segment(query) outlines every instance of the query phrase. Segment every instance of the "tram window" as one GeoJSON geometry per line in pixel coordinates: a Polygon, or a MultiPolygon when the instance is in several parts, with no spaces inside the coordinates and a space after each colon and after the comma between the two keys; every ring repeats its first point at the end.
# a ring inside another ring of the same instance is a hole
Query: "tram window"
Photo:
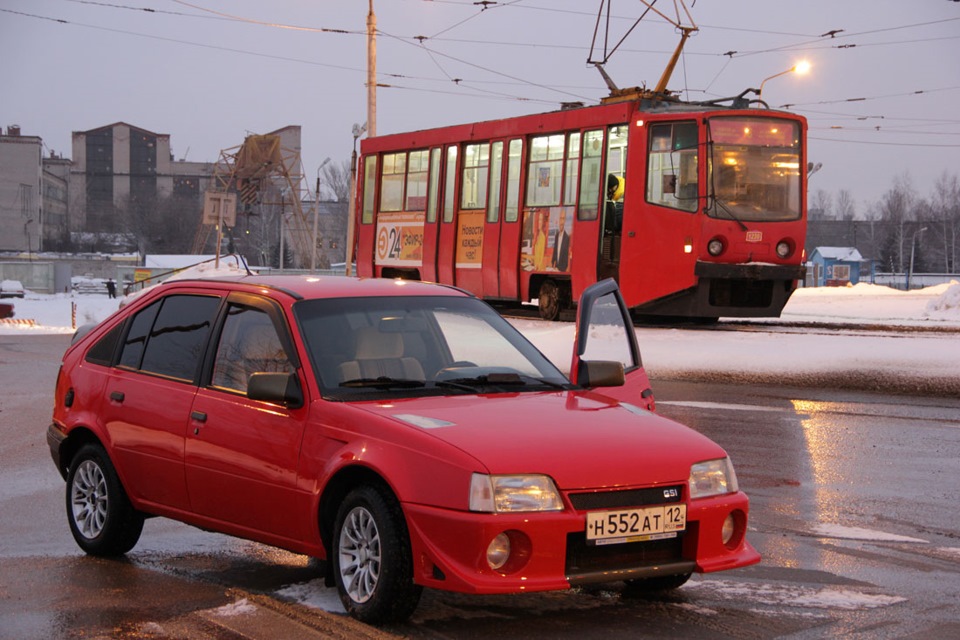
{"type": "Polygon", "coordinates": [[[377,169],[377,156],[367,156],[364,160],[364,185],[363,189],[362,224],[372,224],[374,217],[374,198],[377,169]]]}
{"type": "Polygon", "coordinates": [[[655,124],[650,126],[648,169],[646,196],[648,201],[655,204],[694,213],[698,205],[698,162],[697,125],[693,121],[683,123],[655,124]]]}
{"type": "Polygon", "coordinates": [[[433,148],[430,153],[429,178],[429,183],[427,201],[426,221],[430,223],[436,222],[437,216],[437,209],[439,190],[439,180],[440,158],[441,151],[440,148],[433,148]]]}
{"type": "Polygon", "coordinates": [[[500,189],[502,177],[502,166],[503,142],[494,142],[491,150],[490,175],[490,182],[488,192],[490,196],[488,200],[487,213],[487,222],[495,223],[499,221],[500,211],[500,189]]]}
{"type": "Polygon", "coordinates": [[[508,222],[517,222],[519,214],[519,203],[520,181],[522,157],[522,140],[518,139],[510,140],[508,151],[507,182],[507,186],[505,210],[505,220],[508,222]]]}
{"type": "Polygon", "coordinates": [[[461,208],[466,209],[484,209],[486,205],[489,170],[489,143],[473,144],[465,146],[461,201],[461,208]]]}
{"type": "Polygon", "coordinates": [[[581,170],[580,179],[580,193],[578,211],[578,220],[596,220],[598,216],[598,211],[602,180],[601,171],[603,144],[603,130],[595,130],[586,132],[583,137],[581,170]]]}
{"type": "Polygon", "coordinates": [[[404,184],[406,169],[406,152],[401,153],[383,155],[383,162],[380,210],[386,212],[400,211],[402,209],[404,184]]]}
{"type": "Polygon", "coordinates": [[[575,132],[568,135],[566,173],[564,181],[564,192],[563,205],[572,205],[576,203],[576,192],[578,180],[579,159],[580,151],[580,132],[575,132]]]}
{"type": "Polygon", "coordinates": [[[528,169],[526,206],[552,206],[560,204],[560,193],[564,151],[564,134],[559,134],[532,138],[530,145],[530,157],[528,169]]]}
{"type": "Polygon", "coordinates": [[[607,173],[615,175],[622,178],[625,176],[625,167],[627,152],[627,141],[628,127],[624,125],[610,127],[609,132],[608,144],[607,173]]]}
{"type": "Polygon", "coordinates": [[[404,211],[424,211],[426,202],[426,191],[428,171],[428,150],[423,150],[409,153],[406,181],[406,197],[404,211]]]}
{"type": "Polygon", "coordinates": [[[457,171],[457,165],[458,147],[452,146],[447,149],[447,158],[445,174],[444,201],[443,222],[451,222],[454,216],[455,190],[457,171]]]}

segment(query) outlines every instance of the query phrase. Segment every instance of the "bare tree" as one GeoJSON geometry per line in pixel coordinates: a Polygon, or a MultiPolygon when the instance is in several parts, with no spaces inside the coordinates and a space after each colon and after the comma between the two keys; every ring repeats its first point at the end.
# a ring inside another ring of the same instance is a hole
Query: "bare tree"
{"type": "Polygon", "coordinates": [[[956,174],[949,176],[945,170],[935,183],[933,195],[931,199],[931,224],[935,224],[942,234],[943,266],[945,273],[953,273],[957,268],[958,246],[958,235],[960,235],[960,180],[956,174]]]}
{"type": "Polygon", "coordinates": [[[914,209],[916,197],[912,182],[908,174],[904,173],[896,177],[893,185],[881,198],[879,209],[880,218],[888,224],[888,235],[883,245],[881,259],[892,271],[903,272],[905,268],[905,249],[904,245],[910,232],[907,227],[910,221],[914,219],[914,209]]]}
{"type": "Polygon", "coordinates": [[[854,220],[856,216],[856,206],[850,191],[845,189],[841,189],[838,194],[836,201],[836,217],[841,220],[848,221],[854,220]]]}
{"type": "Polygon", "coordinates": [[[325,190],[332,195],[335,200],[339,202],[346,202],[349,200],[350,184],[350,160],[345,160],[339,163],[331,162],[326,164],[321,171],[323,177],[321,183],[321,191],[325,190]]]}
{"type": "Polygon", "coordinates": [[[832,219],[832,196],[826,191],[819,188],[813,195],[809,208],[809,214],[816,219],[832,219]]]}

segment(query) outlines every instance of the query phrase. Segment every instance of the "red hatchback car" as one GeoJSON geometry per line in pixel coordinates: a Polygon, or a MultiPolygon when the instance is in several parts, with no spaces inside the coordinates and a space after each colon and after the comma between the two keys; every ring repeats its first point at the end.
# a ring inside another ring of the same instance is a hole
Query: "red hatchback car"
{"type": "Polygon", "coordinates": [[[656,414],[628,312],[613,281],[597,282],[582,297],[569,380],[489,305],[455,288],[407,281],[337,277],[249,276],[216,280],[184,280],[158,285],[76,339],[63,357],[47,439],[56,466],[66,480],[66,510],[72,534],[83,551],[98,556],[123,555],[137,543],[146,516],[162,516],[323,559],[348,613],[373,624],[402,620],[415,610],[423,587],[484,594],[564,589],[583,583],[625,580],[641,588],[663,589],[681,586],[692,573],[732,569],[760,561],[745,537],[749,507],[725,451],[706,437],[656,414]]]}

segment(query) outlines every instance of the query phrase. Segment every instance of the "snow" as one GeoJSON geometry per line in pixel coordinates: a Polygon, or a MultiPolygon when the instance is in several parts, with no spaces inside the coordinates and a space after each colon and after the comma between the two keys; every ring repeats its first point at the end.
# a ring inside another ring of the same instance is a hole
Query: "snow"
{"type": "MultiPolygon", "coordinates": [[[[849,287],[802,288],[795,292],[773,331],[766,326],[771,320],[752,320],[745,328],[742,320],[722,319],[718,330],[697,330],[657,327],[639,327],[638,335],[645,367],[651,379],[715,379],[738,383],[762,382],[775,377],[781,384],[829,386],[945,395],[958,392],[960,380],[960,282],[953,282],[908,292],[865,283],[849,287]],[[874,331],[837,330],[851,324],[874,325],[874,331]],[[723,326],[733,323],[749,330],[723,331],[723,326]]],[[[34,320],[34,326],[0,320],[0,334],[72,334],[71,312],[76,304],[76,326],[105,319],[124,302],[101,295],[39,295],[28,292],[25,299],[14,300],[15,321],[34,320]]],[[[573,323],[549,323],[536,320],[516,319],[510,321],[562,370],[568,372],[575,329],[573,323]]],[[[222,261],[218,270],[209,262],[176,274],[175,278],[237,275],[242,269],[235,263],[222,261]]]]}
{"type": "Polygon", "coordinates": [[[863,261],[862,255],[856,248],[850,247],[817,247],[814,252],[827,259],[831,259],[845,261],[854,261],[859,262],[863,261]]]}
{"type": "Polygon", "coordinates": [[[257,608],[245,598],[243,598],[232,603],[225,605],[214,610],[212,614],[224,617],[232,617],[249,614],[256,612],[257,608]]]}
{"type": "Polygon", "coordinates": [[[346,612],[335,588],[326,588],[324,579],[318,579],[309,582],[294,584],[275,592],[278,596],[305,606],[333,613],[345,614],[346,612]]]}
{"type": "Polygon", "coordinates": [[[819,523],[813,529],[815,534],[822,537],[863,541],[910,543],[928,544],[927,540],[861,528],[828,523],[819,523]]]}
{"type": "Polygon", "coordinates": [[[741,582],[712,578],[688,582],[682,589],[705,593],[718,598],[742,601],[746,600],[770,606],[810,609],[845,610],[861,610],[878,608],[905,602],[906,598],[881,594],[872,594],[854,590],[829,587],[810,587],[799,585],[741,582]]]}

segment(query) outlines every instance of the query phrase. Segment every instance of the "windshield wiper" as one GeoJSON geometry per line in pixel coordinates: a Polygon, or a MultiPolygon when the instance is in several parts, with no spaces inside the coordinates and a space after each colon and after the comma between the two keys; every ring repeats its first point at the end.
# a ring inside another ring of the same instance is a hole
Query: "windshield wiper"
{"type": "Polygon", "coordinates": [[[436,386],[449,386],[464,389],[472,389],[476,387],[497,386],[512,386],[521,385],[526,386],[530,381],[556,389],[567,389],[566,385],[553,381],[519,373],[490,373],[485,375],[436,381],[436,386]]]}
{"type": "Polygon", "coordinates": [[[735,221],[739,225],[743,231],[748,231],[748,228],[732,211],[720,198],[715,195],[712,196],[714,203],[724,210],[731,220],[735,221]]]}
{"type": "Polygon", "coordinates": [[[339,387],[358,388],[376,388],[380,389],[399,388],[418,388],[426,386],[425,382],[420,380],[406,379],[400,379],[383,376],[375,378],[360,378],[348,380],[340,383],[339,387]]]}

